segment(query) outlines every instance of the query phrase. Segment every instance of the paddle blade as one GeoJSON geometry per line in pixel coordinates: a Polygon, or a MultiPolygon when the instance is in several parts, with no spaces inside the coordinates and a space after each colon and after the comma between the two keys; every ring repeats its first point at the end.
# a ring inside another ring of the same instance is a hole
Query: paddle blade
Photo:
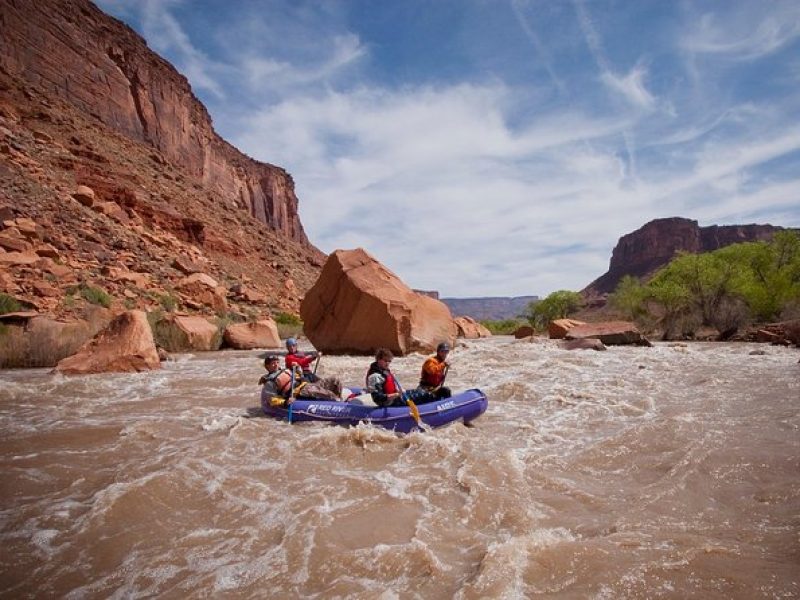
{"type": "Polygon", "coordinates": [[[409,407],[410,413],[415,420],[417,424],[420,424],[420,419],[421,419],[419,411],[417,407],[413,401],[408,397],[406,400],[409,407]]]}

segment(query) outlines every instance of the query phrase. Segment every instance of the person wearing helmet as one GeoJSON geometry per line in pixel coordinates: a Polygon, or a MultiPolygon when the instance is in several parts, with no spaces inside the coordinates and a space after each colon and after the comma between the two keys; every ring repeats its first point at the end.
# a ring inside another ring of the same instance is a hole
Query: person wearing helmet
{"type": "Polygon", "coordinates": [[[429,357],[425,360],[422,366],[419,388],[430,394],[436,399],[449,398],[451,395],[451,390],[443,385],[450,365],[447,361],[447,357],[451,348],[447,342],[442,342],[437,345],[436,354],[429,357]]]}
{"type": "Polygon", "coordinates": [[[292,370],[280,369],[279,362],[279,357],[275,355],[267,355],[264,360],[264,366],[268,373],[261,376],[258,383],[264,387],[264,391],[262,394],[262,402],[273,397],[278,397],[283,398],[291,402],[292,384],[292,370]]]}
{"type": "Polygon", "coordinates": [[[304,380],[311,383],[316,383],[319,379],[311,369],[310,365],[321,356],[321,352],[315,352],[303,353],[298,351],[297,346],[297,340],[291,336],[285,341],[287,352],[285,359],[285,367],[290,370],[298,365],[302,370],[304,380]]]}
{"type": "MultiPolygon", "coordinates": [[[[299,378],[299,369],[294,370],[298,375],[294,377],[292,369],[280,369],[279,356],[270,354],[265,357],[264,366],[267,371],[259,380],[259,384],[263,386],[262,395],[262,405],[266,408],[266,403],[271,402],[274,398],[278,400],[283,399],[283,404],[291,404],[296,397],[311,398],[338,401],[341,389],[335,389],[335,385],[339,385],[337,379],[334,385],[329,386],[320,384],[304,382],[299,378]]],[[[331,378],[331,383],[335,382],[331,378]]]]}

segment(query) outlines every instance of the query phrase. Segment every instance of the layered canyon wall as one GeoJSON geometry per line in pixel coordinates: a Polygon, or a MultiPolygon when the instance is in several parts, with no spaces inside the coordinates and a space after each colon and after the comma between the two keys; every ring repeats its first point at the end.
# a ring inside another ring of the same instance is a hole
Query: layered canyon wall
{"type": "Polygon", "coordinates": [[[298,216],[298,203],[291,176],[282,168],[252,160],[215,134],[209,114],[192,92],[187,80],[167,62],[148,49],[144,40],[130,28],[105,14],[87,0],[0,0],[0,67],[8,73],[61,98],[133,140],[147,143],[157,150],[167,162],[178,166],[223,201],[244,210],[273,229],[304,245],[310,245],[298,216]]]}

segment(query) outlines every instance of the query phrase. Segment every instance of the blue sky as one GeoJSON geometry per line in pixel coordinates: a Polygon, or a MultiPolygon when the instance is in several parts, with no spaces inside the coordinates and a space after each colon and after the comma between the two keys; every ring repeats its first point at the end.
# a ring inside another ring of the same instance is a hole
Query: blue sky
{"type": "Polygon", "coordinates": [[[362,246],[414,288],[437,290],[445,297],[544,295],[560,289],[579,290],[606,271],[617,238],[656,218],[678,216],[696,219],[700,225],[758,223],[800,227],[800,1],[737,0],[713,1],[649,0],[325,0],[99,0],[96,4],[140,33],[152,48],[186,75],[221,135],[250,156],[286,168],[295,179],[302,222],[311,241],[325,252],[362,246]]]}

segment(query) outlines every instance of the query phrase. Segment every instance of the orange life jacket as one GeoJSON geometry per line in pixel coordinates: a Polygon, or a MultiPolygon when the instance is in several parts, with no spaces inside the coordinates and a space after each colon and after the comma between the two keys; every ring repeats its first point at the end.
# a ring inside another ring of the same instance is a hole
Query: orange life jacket
{"type": "Polygon", "coordinates": [[[282,370],[269,377],[271,379],[275,382],[277,392],[283,396],[288,396],[290,392],[292,384],[292,373],[287,370],[282,370]]]}

